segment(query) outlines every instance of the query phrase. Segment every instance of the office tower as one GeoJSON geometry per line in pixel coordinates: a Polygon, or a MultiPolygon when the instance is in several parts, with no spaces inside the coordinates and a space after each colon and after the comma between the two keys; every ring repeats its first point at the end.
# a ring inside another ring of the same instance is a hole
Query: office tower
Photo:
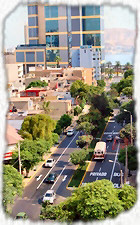
{"type": "MultiPolygon", "coordinates": [[[[25,72],[29,72],[29,67],[41,65],[45,68],[48,66],[56,66],[56,56],[58,56],[62,59],[59,63],[61,67],[66,67],[69,65],[76,66],[80,66],[79,62],[77,57],[75,61],[75,56],[77,56],[77,50],[80,50],[80,46],[89,45],[94,49],[101,52],[102,56],[103,41],[104,37],[103,30],[103,7],[97,6],[79,6],[53,5],[34,3],[29,3],[28,6],[28,25],[29,41],[29,45],[23,45],[17,46],[16,51],[16,62],[21,62],[22,61],[25,66],[25,72]]],[[[102,60],[104,58],[101,56],[102,60]]]]}

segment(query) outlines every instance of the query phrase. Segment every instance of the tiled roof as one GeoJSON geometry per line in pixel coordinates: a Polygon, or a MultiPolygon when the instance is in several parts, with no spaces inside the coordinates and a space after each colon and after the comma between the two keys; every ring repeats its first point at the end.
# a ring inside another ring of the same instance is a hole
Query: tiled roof
{"type": "Polygon", "coordinates": [[[18,134],[16,129],[10,125],[8,124],[7,123],[6,137],[8,144],[9,145],[15,144],[19,142],[17,141],[23,140],[19,134],[18,134]]]}

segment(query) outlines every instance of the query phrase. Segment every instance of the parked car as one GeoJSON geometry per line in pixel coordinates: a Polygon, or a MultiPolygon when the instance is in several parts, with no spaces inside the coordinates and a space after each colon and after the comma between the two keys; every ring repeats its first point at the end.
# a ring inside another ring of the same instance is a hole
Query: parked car
{"type": "Polygon", "coordinates": [[[54,190],[49,190],[44,194],[43,198],[43,202],[48,201],[52,204],[53,204],[56,197],[56,192],[55,194],[54,190]]]}
{"type": "Polygon", "coordinates": [[[44,165],[46,167],[53,167],[53,166],[55,162],[55,160],[51,158],[47,160],[44,165]]]}
{"type": "Polygon", "coordinates": [[[27,219],[28,217],[26,213],[24,212],[20,212],[16,215],[15,219],[27,219]]]}
{"type": "Polygon", "coordinates": [[[67,136],[72,136],[74,133],[74,129],[72,128],[67,131],[67,136]]]}
{"type": "Polygon", "coordinates": [[[106,137],[106,141],[112,141],[113,139],[113,135],[109,135],[106,137]]]}
{"type": "Polygon", "coordinates": [[[58,174],[52,173],[50,173],[45,180],[47,183],[54,183],[56,179],[57,175],[58,174]]]}

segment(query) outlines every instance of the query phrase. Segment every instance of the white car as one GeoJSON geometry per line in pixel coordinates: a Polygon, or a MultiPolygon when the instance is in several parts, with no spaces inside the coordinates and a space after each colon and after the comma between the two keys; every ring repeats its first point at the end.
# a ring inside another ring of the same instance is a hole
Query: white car
{"type": "Polygon", "coordinates": [[[74,133],[74,129],[69,129],[67,132],[67,136],[72,136],[74,133]]]}
{"type": "Polygon", "coordinates": [[[56,197],[56,192],[55,194],[54,190],[49,190],[44,194],[43,198],[43,202],[48,201],[52,204],[53,204],[56,197]]]}
{"type": "Polygon", "coordinates": [[[53,167],[53,166],[55,162],[55,160],[51,158],[47,160],[44,165],[46,167],[53,167]]]}

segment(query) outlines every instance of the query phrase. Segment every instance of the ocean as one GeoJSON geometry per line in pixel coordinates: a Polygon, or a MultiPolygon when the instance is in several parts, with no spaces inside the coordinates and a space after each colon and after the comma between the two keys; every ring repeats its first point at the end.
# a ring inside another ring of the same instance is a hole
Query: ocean
{"type": "Polygon", "coordinates": [[[123,65],[124,65],[128,62],[133,65],[134,65],[134,54],[132,53],[128,53],[130,54],[105,54],[105,61],[106,63],[110,61],[113,65],[116,64],[116,61],[120,61],[120,64],[123,65]]]}

